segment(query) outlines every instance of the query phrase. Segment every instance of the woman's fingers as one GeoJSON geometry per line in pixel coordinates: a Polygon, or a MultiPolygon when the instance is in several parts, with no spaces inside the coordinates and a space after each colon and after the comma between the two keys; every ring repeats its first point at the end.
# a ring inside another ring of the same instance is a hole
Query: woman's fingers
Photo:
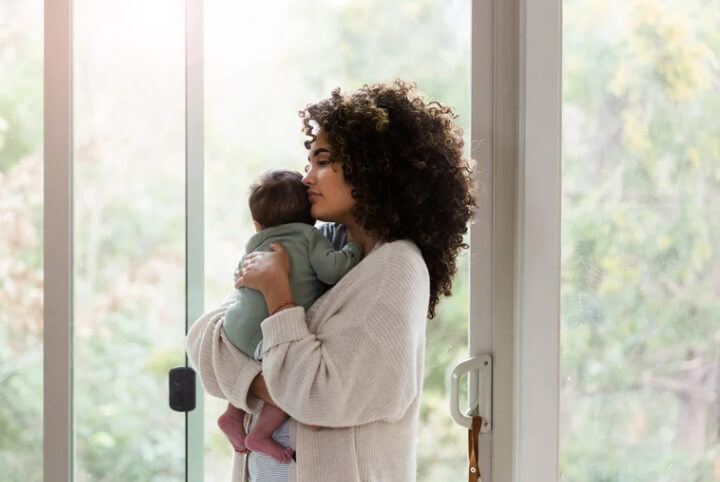
{"type": "Polygon", "coordinates": [[[272,249],[274,255],[277,259],[278,263],[286,273],[290,273],[290,259],[288,254],[284,246],[280,243],[272,243],[268,246],[272,249]]]}
{"type": "Polygon", "coordinates": [[[243,261],[241,268],[247,267],[248,266],[254,263],[255,261],[256,256],[252,256],[248,255],[243,261]]]}
{"type": "Polygon", "coordinates": [[[269,246],[273,251],[278,253],[282,252],[286,252],[285,248],[284,247],[281,243],[273,243],[269,244],[269,246]]]}
{"type": "Polygon", "coordinates": [[[238,288],[242,286],[257,290],[264,293],[268,288],[273,286],[278,282],[280,277],[287,277],[290,272],[290,260],[286,251],[282,245],[278,243],[274,243],[270,245],[271,251],[259,251],[248,254],[244,259],[239,268],[235,286],[238,288]]]}

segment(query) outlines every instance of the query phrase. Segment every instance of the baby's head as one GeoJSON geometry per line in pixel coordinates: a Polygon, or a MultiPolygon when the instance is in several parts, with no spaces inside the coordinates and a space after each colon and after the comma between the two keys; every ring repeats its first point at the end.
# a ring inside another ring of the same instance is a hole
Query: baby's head
{"type": "Polygon", "coordinates": [[[249,205],[253,220],[263,229],[288,223],[303,223],[314,225],[315,221],[310,214],[311,205],[308,200],[306,187],[302,184],[302,175],[298,172],[286,170],[270,170],[259,177],[250,188],[249,205]]]}

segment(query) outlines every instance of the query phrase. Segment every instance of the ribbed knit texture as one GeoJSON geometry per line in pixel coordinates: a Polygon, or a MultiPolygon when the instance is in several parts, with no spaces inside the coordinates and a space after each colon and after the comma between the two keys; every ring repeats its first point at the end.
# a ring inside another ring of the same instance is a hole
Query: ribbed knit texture
{"type": "MultiPolygon", "coordinates": [[[[262,369],[268,389],[275,402],[293,418],[290,425],[290,445],[296,449],[297,463],[290,463],[290,482],[376,481],[381,482],[414,481],[416,466],[416,430],[423,376],[426,315],[429,297],[429,279],[427,268],[417,247],[409,241],[396,241],[378,246],[307,311],[300,307],[284,310],[262,322],[264,350],[262,369]],[[311,431],[305,424],[323,426],[319,431],[311,431]]],[[[246,393],[251,381],[260,372],[259,364],[236,349],[225,339],[220,322],[228,300],[218,308],[204,315],[191,328],[187,341],[188,355],[208,393],[224,398],[234,405],[256,414],[263,404],[246,393]]],[[[233,482],[246,481],[245,456],[234,458],[233,482]]]]}

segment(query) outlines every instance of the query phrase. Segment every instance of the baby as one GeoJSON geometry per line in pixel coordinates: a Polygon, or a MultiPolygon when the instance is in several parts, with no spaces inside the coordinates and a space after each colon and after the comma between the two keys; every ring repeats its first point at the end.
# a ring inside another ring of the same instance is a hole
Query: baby
{"type": "MultiPolygon", "coordinates": [[[[360,261],[362,254],[362,246],[356,243],[349,243],[340,251],[335,251],[330,241],[313,226],[315,222],[310,213],[310,206],[301,173],[275,169],[264,174],[251,187],[249,205],[256,231],[246,244],[246,254],[255,251],[270,251],[269,243],[281,243],[289,255],[291,265],[290,282],[293,298],[298,306],[308,308],[331,286],[360,261]]],[[[293,456],[293,450],[285,448],[272,439],[272,434],[288,417],[282,410],[266,403],[250,434],[246,434],[243,424],[245,412],[229,403],[227,409],[219,418],[217,423],[230,441],[236,452],[245,453],[251,450],[269,455],[279,461],[286,462],[293,456]]],[[[240,350],[252,358],[262,340],[261,322],[269,315],[263,295],[257,291],[243,287],[235,291],[236,298],[227,311],[223,323],[224,332],[229,341],[240,350]]]]}

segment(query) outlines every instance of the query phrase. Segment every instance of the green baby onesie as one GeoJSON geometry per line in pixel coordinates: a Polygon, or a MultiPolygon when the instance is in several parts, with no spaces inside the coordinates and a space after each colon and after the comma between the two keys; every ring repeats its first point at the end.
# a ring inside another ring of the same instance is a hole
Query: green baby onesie
{"type": "MultiPolygon", "coordinates": [[[[319,231],[309,224],[301,223],[290,223],[264,229],[258,232],[249,239],[246,246],[246,253],[240,263],[253,251],[272,251],[268,246],[272,243],[281,243],[289,254],[291,268],[290,285],[294,301],[307,309],[332,285],[361,260],[363,247],[357,243],[349,243],[340,251],[336,251],[330,241],[319,231]]],[[[226,312],[223,324],[224,332],[232,344],[252,358],[257,345],[262,339],[261,322],[269,315],[263,295],[258,291],[244,287],[236,290],[235,300],[226,312]]]]}

